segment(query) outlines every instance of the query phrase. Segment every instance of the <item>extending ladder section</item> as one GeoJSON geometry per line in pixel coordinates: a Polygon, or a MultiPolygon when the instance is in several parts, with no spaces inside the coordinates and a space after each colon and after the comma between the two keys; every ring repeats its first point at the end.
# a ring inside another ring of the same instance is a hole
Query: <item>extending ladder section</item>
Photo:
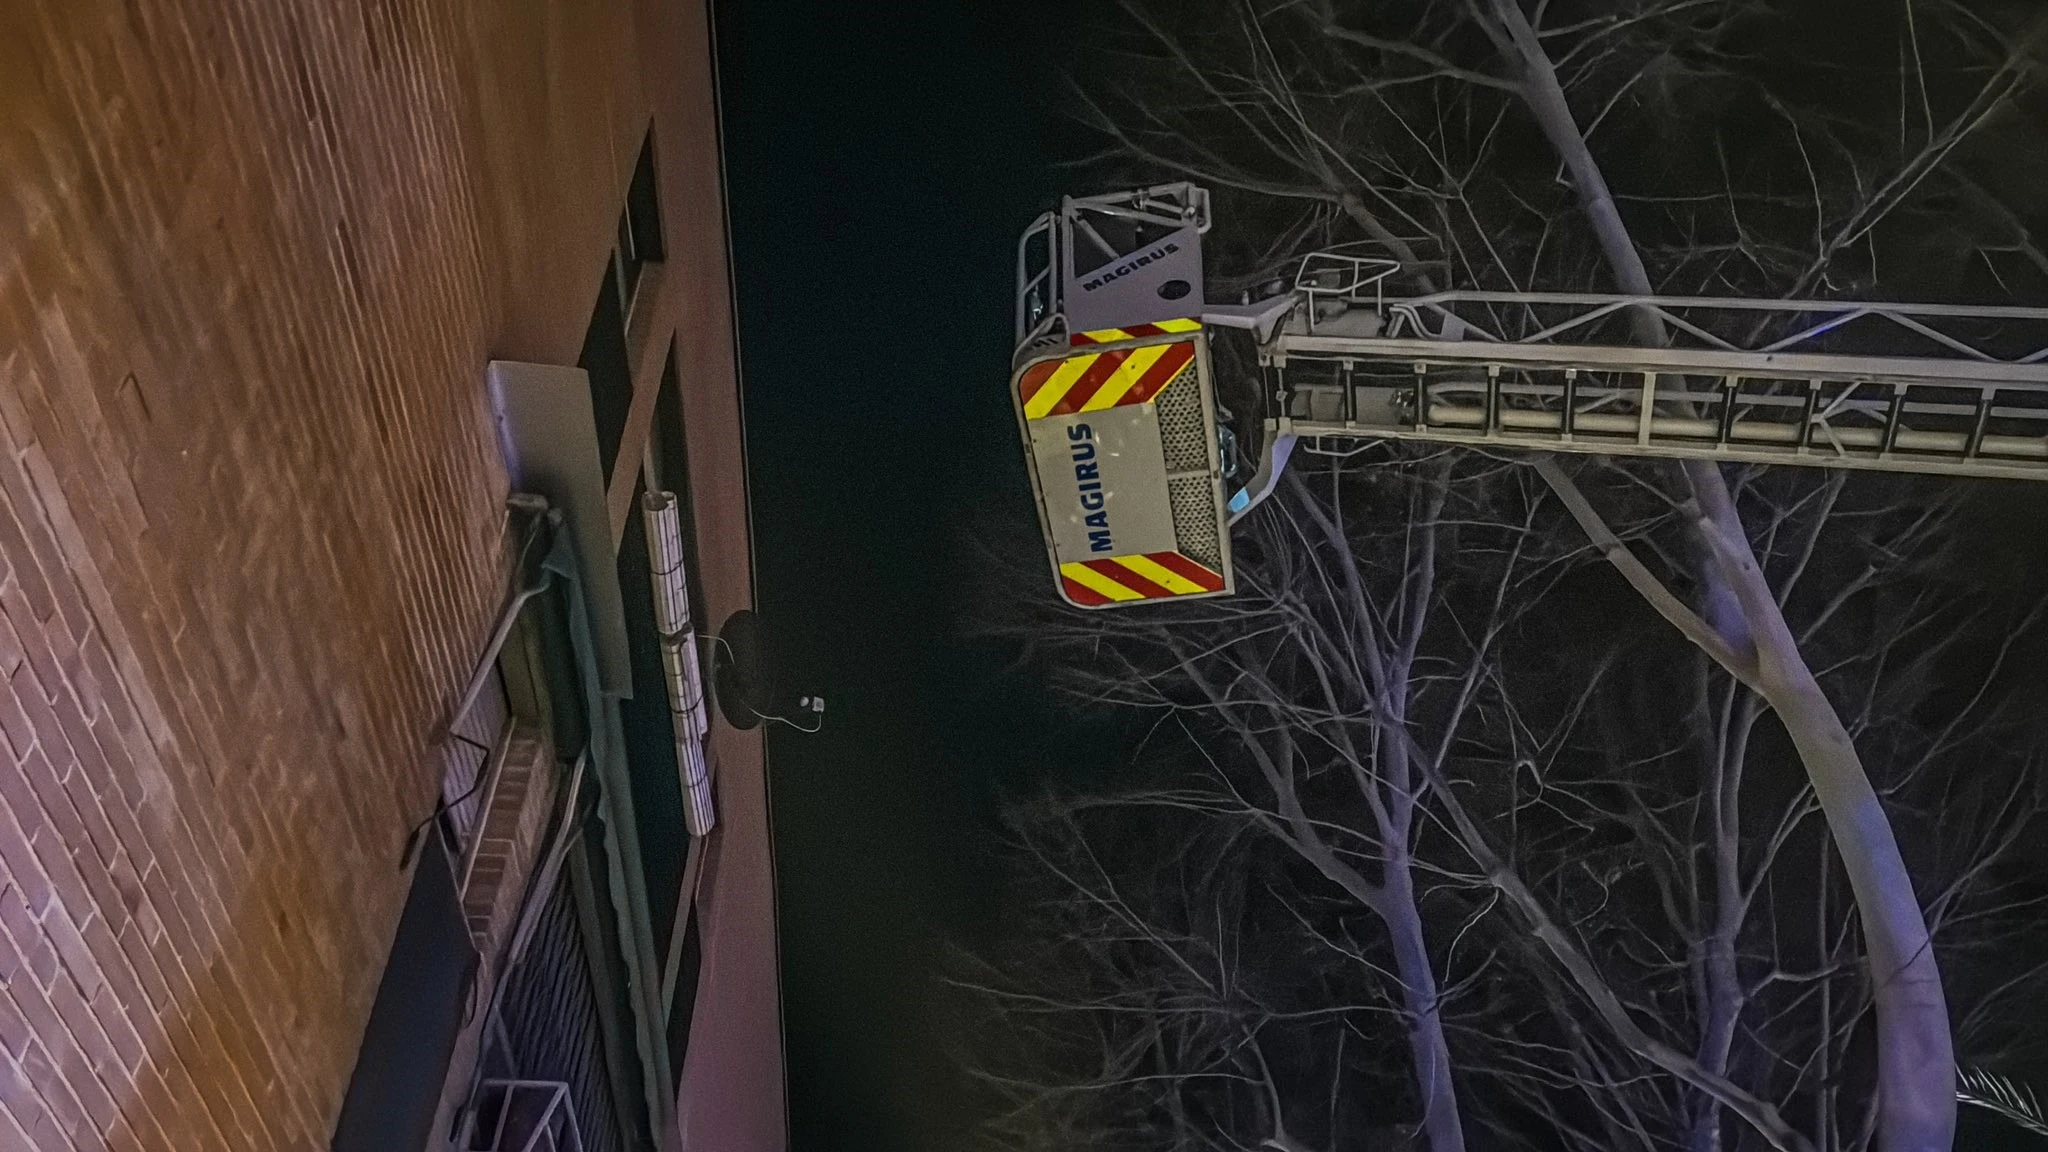
{"type": "Polygon", "coordinates": [[[1310,440],[1403,439],[1588,453],[1803,464],[1992,477],[2048,478],[2048,309],[1575,294],[1456,292],[1390,300],[1380,284],[1395,268],[1387,262],[1323,255],[1303,265],[1292,309],[1260,346],[1260,358],[1282,415],[1271,423],[1276,433],[1310,440]]]}

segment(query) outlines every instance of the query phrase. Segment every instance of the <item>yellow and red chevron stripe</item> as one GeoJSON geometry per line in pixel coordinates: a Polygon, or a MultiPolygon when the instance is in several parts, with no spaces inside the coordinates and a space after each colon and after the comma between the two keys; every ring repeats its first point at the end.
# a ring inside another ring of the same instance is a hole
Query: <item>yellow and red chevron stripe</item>
{"type": "Polygon", "coordinates": [[[1065,563],[1060,566],[1063,589],[1068,600],[1083,607],[1097,607],[1113,603],[1203,594],[1219,591],[1225,586],[1223,576],[1176,552],[1167,551],[1065,563]]]}
{"type": "Polygon", "coordinates": [[[1027,420],[1147,403],[1193,363],[1195,346],[1187,340],[1129,349],[1083,354],[1032,365],[1020,377],[1019,390],[1027,420]]]}
{"type": "Polygon", "coordinates": [[[1171,333],[1183,333],[1196,331],[1201,328],[1200,322],[1193,319],[1170,319],[1154,323],[1138,324],[1122,328],[1113,328],[1074,333],[1070,336],[1070,344],[1074,346],[1109,343],[1171,333]]]}

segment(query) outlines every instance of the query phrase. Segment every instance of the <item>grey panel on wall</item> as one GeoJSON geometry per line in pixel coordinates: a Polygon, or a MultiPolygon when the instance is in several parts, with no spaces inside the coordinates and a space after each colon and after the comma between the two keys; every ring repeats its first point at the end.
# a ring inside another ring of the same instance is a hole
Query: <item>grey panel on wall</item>
{"type": "Polygon", "coordinates": [[[581,570],[587,575],[584,591],[592,628],[601,691],[616,697],[631,697],[632,684],[623,607],[618,583],[607,575],[615,571],[616,542],[612,539],[589,380],[581,368],[507,361],[491,361],[488,372],[504,452],[515,490],[541,494],[565,514],[581,570]]]}

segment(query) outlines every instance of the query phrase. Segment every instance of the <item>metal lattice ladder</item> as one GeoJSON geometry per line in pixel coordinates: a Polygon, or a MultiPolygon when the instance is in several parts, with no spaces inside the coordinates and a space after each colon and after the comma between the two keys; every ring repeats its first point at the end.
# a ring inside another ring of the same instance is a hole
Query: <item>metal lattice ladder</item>
{"type": "Polygon", "coordinates": [[[1260,342],[1260,361],[1278,405],[1271,432],[1308,441],[1392,439],[1620,455],[1784,463],[1989,477],[2048,478],[2048,308],[1458,291],[1389,299],[1382,285],[1399,266],[1387,261],[1324,253],[1302,265],[1290,306],[1260,342]]]}

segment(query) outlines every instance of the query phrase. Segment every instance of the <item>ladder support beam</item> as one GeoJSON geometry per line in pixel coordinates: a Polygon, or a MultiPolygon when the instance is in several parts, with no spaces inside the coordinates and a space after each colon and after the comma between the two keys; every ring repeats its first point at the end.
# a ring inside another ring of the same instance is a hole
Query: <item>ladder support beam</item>
{"type": "MultiPolygon", "coordinates": [[[[1511,428],[1490,434],[1481,428],[1434,424],[1421,429],[1398,426],[1370,429],[1336,423],[1294,419],[1288,422],[1295,437],[1308,443],[1377,440],[1413,441],[1527,451],[1685,460],[1695,459],[1758,464],[1817,466],[1934,475],[2033,480],[2048,480],[2048,450],[2037,458],[1922,454],[1900,450],[1884,456],[1876,448],[1836,447],[1825,444],[1803,452],[1796,444],[1720,443],[1704,438],[1690,441],[1674,436],[1661,436],[1647,445],[1638,444],[1632,435],[1610,438],[1581,435],[1571,439],[1541,430],[1511,428]]],[[[1659,418],[1660,432],[1668,418],[1659,418]]]]}
{"type": "Polygon", "coordinates": [[[1589,371],[1720,377],[1851,380],[1879,384],[2020,387],[2048,392],[2048,364],[1909,357],[1856,356],[1803,352],[1750,352],[1734,350],[1686,348],[1651,349],[1602,345],[1525,344],[1296,334],[1289,331],[1267,344],[1265,354],[1285,360],[1350,358],[1359,361],[1403,362],[1434,367],[1466,366],[1561,370],[1568,367],[1589,371]]]}

